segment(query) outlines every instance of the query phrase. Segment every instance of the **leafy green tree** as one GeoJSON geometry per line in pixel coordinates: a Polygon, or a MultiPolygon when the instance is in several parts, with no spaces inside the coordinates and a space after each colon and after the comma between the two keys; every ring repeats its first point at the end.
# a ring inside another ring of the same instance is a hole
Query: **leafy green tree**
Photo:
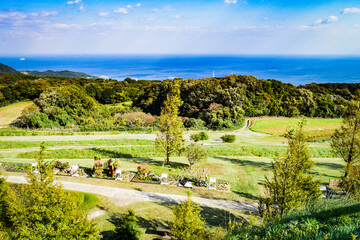
{"type": "Polygon", "coordinates": [[[349,174],[355,162],[359,162],[360,158],[360,101],[354,101],[348,108],[346,117],[344,117],[343,124],[340,129],[336,129],[334,133],[332,139],[331,146],[335,153],[339,156],[344,160],[346,164],[345,169],[345,173],[344,177],[346,178],[349,174]]]}
{"type": "Polygon", "coordinates": [[[314,177],[308,173],[314,165],[314,161],[311,160],[311,154],[308,148],[307,141],[308,137],[305,131],[306,120],[302,120],[295,129],[290,130],[286,135],[288,142],[288,148],[284,157],[276,157],[272,163],[271,169],[274,177],[270,179],[266,176],[265,186],[268,196],[262,199],[261,198],[260,207],[265,208],[270,212],[271,206],[276,206],[273,210],[275,214],[283,214],[292,208],[296,208],[306,201],[316,198],[319,194],[319,183],[312,178],[314,177]]]}
{"type": "Polygon", "coordinates": [[[1,199],[0,204],[1,213],[0,226],[4,226],[11,239],[96,239],[97,235],[97,231],[94,223],[87,220],[85,215],[78,210],[78,198],[76,194],[64,191],[60,184],[54,182],[54,170],[53,163],[44,161],[45,146],[42,143],[40,153],[37,160],[39,174],[35,174],[30,171],[27,172],[29,184],[19,185],[14,189],[9,187],[6,182],[2,180],[0,184],[0,196],[7,196],[1,199]]]}
{"type": "Polygon", "coordinates": [[[137,224],[137,219],[133,210],[128,210],[128,212],[122,215],[118,223],[117,222],[118,226],[116,228],[116,239],[123,240],[138,240],[140,236],[141,232],[137,224]]]}
{"type": "Polygon", "coordinates": [[[169,92],[162,108],[159,120],[159,125],[160,131],[157,135],[155,143],[159,150],[165,153],[165,159],[164,164],[169,165],[170,163],[170,156],[175,153],[180,153],[184,147],[184,143],[183,132],[181,128],[182,122],[180,116],[178,118],[179,108],[182,104],[180,97],[180,87],[175,81],[170,88],[169,92]]]}
{"type": "Polygon", "coordinates": [[[190,165],[190,170],[194,164],[202,162],[206,160],[207,158],[207,153],[205,149],[202,146],[195,143],[192,143],[186,147],[185,152],[187,158],[190,165]]]}
{"type": "Polygon", "coordinates": [[[205,231],[204,225],[205,223],[203,219],[200,214],[201,210],[199,204],[194,203],[191,199],[191,192],[188,192],[188,199],[182,203],[174,207],[173,212],[174,217],[175,217],[174,221],[170,223],[171,235],[175,237],[179,240],[199,240],[203,238],[205,231]]]}

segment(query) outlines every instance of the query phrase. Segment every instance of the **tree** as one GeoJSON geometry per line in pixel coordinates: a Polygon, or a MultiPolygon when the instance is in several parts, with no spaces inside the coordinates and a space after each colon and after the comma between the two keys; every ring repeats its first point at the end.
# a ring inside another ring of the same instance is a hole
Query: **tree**
{"type": "Polygon", "coordinates": [[[137,219],[133,210],[128,210],[128,212],[122,215],[120,219],[119,220],[118,225],[116,228],[117,239],[122,240],[138,240],[141,233],[137,224],[137,219]]]}
{"type": "Polygon", "coordinates": [[[182,121],[180,117],[178,117],[179,108],[182,104],[180,97],[180,86],[175,82],[173,82],[170,88],[165,101],[161,110],[159,121],[160,132],[157,135],[155,143],[158,148],[165,153],[165,157],[164,164],[169,165],[170,163],[170,156],[175,153],[179,153],[183,150],[184,144],[183,132],[181,128],[182,121]]]}
{"type": "Polygon", "coordinates": [[[352,168],[354,163],[358,162],[360,159],[360,101],[355,101],[349,105],[346,116],[344,117],[343,124],[340,129],[336,129],[332,137],[333,139],[331,143],[331,146],[335,153],[341,157],[346,163],[344,177],[347,178],[352,168]]]}
{"type": "Polygon", "coordinates": [[[270,179],[266,176],[265,186],[268,196],[261,199],[260,207],[265,207],[270,213],[270,205],[276,205],[274,214],[279,214],[281,215],[290,209],[296,207],[309,200],[316,198],[319,194],[319,183],[312,178],[314,177],[308,173],[314,165],[314,161],[311,160],[311,155],[306,142],[308,138],[304,128],[307,121],[302,120],[295,129],[290,130],[286,135],[288,142],[288,148],[284,157],[277,156],[272,163],[271,169],[274,177],[270,179]]]}
{"type": "Polygon", "coordinates": [[[191,192],[188,192],[188,199],[182,203],[174,207],[173,212],[174,217],[175,217],[174,221],[170,223],[171,235],[175,237],[179,240],[199,240],[203,238],[205,230],[204,225],[204,221],[200,214],[201,210],[199,204],[194,203],[191,199],[191,192]]]}
{"type": "Polygon", "coordinates": [[[45,148],[42,143],[40,153],[37,160],[39,174],[35,174],[30,171],[27,172],[29,184],[19,185],[15,187],[10,187],[5,181],[1,181],[0,186],[0,196],[7,196],[1,199],[0,204],[1,213],[0,226],[5,228],[11,239],[65,239],[96,239],[97,235],[97,231],[94,223],[87,220],[85,215],[78,210],[78,198],[76,194],[63,190],[60,184],[54,182],[54,171],[53,162],[44,162],[44,156],[45,148]]]}
{"type": "Polygon", "coordinates": [[[207,159],[207,153],[205,149],[200,145],[193,143],[192,143],[186,147],[185,152],[185,153],[190,165],[190,170],[194,164],[204,161],[207,159]]]}

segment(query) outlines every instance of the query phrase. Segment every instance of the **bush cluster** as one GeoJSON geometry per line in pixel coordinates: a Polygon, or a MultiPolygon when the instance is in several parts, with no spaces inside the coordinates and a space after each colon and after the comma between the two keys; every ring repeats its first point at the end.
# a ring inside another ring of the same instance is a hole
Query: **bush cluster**
{"type": "Polygon", "coordinates": [[[209,137],[206,132],[201,132],[198,134],[192,134],[190,135],[190,139],[196,142],[197,142],[201,140],[208,140],[209,138],[209,137]]]}
{"type": "Polygon", "coordinates": [[[222,141],[228,143],[232,143],[236,140],[236,136],[234,135],[226,134],[221,137],[222,141]]]}

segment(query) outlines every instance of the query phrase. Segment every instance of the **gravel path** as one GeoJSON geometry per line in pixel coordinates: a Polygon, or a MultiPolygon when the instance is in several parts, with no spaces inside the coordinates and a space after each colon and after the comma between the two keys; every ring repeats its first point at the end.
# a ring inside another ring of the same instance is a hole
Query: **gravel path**
{"type": "MultiPolygon", "coordinates": [[[[159,201],[171,203],[178,203],[187,199],[186,196],[158,193],[154,193],[110,187],[86,184],[72,182],[60,181],[64,188],[69,190],[92,193],[103,195],[109,197],[111,201],[120,206],[128,205],[136,202],[151,201],[159,201]]],[[[203,206],[214,208],[231,209],[248,211],[257,212],[257,204],[253,203],[251,204],[239,203],[234,201],[213,199],[196,197],[192,197],[193,201],[203,206]]],[[[8,182],[19,183],[27,183],[26,178],[22,176],[6,176],[8,182]]]]}

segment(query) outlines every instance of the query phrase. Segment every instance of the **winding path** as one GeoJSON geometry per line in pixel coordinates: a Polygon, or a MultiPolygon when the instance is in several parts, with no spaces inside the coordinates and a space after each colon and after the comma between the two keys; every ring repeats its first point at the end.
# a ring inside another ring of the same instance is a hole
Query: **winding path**
{"type": "MultiPolygon", "coordinates": [[[[59,181],[65,189],[76,191],[98,194],[106,196],[110,198],[112,202],[120,206],[128,205],[136,202],[151,201],[160,201],[170,203],[178,203],[187,199],[186,196],[158,193],[146,192],[119,188],[102,186],[87,184],[63,181],[59,181]]],[[[192,197],[193,201],[203,206],[214,208],[229,209],[257,212],[257,204],[253,203],[249,204],[243,203],[239,203],[234,201],[213,199],[197,197],[192,197]]],[[[17,183],[21,183],[26,184],[27,182],[26,178],[22,176],[6,176],[7,182],[17,183]]]]}

